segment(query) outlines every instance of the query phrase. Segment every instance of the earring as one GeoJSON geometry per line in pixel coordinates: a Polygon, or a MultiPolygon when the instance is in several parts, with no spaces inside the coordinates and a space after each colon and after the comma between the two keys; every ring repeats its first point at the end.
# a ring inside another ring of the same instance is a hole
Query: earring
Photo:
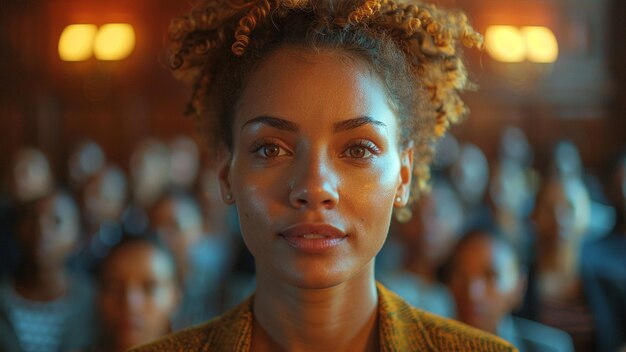
{"type": "Polygon", "coordinates": [[[401,196],[397,196],[395,200],[397,203],[400,203],[402,200],[401,196]]]}
{"type": "Polygon", "coordinates": [[[230,201],[231,199],[232,201],[232,194],[228,193],[226,196],[226,200],[230,201]]]}

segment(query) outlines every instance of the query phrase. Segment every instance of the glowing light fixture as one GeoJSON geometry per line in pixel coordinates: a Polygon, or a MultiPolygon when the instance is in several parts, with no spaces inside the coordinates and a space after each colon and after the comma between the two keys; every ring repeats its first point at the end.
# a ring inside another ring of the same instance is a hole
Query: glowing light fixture
{"type": "Polygon", "coordinates": [[[495,25],[487,28],[485,35],[485,42],[487,51],[495,60],[505,62],[521,62],[525,60],[527,53],[525,39],[518,27],[501,25],[495,25]]]}
{"type": "Polygon", "coordinates": [[[551,63],[557,60],[559,51],[557,39],[554,34],[549,28],[536,26],[529,26],[527,27],[522,27],[521,31],[525,38],[527,49],[527,59],[532,62],[541,63],[551,63]]]}
{"type": "Polygon", "coordinates": [[[95,38],[93,50],[96,58],[100,60],[110,61],[115,60],[121,60],[129,56],[132,52],[135,46],[135,33],[132,25],[124,23],[112,23],[101,26],[95,38]]]}
{"type": "Polygon", "coordinates": [[[83,61],[88,59],[91,57],[93,50],[93,41],[97,31],[97,27],[92,24],[72,24],[65,27],[59,39],[58,48],[58,52],[61,59],[65,61],[83,61]]]}

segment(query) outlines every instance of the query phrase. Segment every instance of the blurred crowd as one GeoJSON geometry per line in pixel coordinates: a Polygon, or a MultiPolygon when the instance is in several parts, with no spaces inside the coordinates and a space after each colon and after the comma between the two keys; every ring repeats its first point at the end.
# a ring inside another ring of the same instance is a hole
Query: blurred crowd
{"type": "MultiPolygon", "coordinates": [[[[67,161],[67,180],[56,178],[44,152],[33,148],[20,149],[5,176],[6,192],[0,195],[0,351],[122,351],[168,333],[208,320],[231,308],[254,291],[254,264],[239,235],[236,209],[222,204],[215,172],[204,163],[197,143],[189,137],[179,136],[166,141],[144,139],[129,156],[128,166],[110,163],[101,147],[92,141],[80,142],[67,161]]],[[[521,130],[510,126],[503,133],[497,158],[489,161],[479,147],[447,137],[440,143],[433,170],[432,191],[396,215],[409,222],[392,221],[388,240],[377,258],[377,278],[416,307],[463,322],[498,335],[525,351],[626,351],[626,154],[616,157],[604,173],[595,175],[587,171],[574,144],[564,141],[556,143],[546,167],[537,168],[530,144],[521,130]]]]}

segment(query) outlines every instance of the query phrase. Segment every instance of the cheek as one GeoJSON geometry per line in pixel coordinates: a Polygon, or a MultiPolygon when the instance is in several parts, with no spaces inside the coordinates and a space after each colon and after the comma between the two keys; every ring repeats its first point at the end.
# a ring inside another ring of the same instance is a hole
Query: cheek
{"type": "Polygon", "coordinates": [[[275,218],[279,216],[280,210],[288,207],[287,200],[288,197],[286,183],[276,177],[277,176],[251,172],[243,168],[234,167],[233,174],[236,175],[232,180],[232,190],[235,198],[241,229],[245,242],[252,251],[255,249],[250,246],[256,240],[261,240],[259,233],[266,233],[275,218]]]}
{"type": "Polygon", "coordinates": [[[342,198],[339,206],[349,207],[356,223],[355,225],[357,232],[364,234],[371,239],[365,243],[376,248],[377,252],[384,242],[389,229],[397,188],[399,184],[399,164],[391,160],[387,163],[383,163],[378,167],[363,173],[347,173],[342,183],[342,198]]]}

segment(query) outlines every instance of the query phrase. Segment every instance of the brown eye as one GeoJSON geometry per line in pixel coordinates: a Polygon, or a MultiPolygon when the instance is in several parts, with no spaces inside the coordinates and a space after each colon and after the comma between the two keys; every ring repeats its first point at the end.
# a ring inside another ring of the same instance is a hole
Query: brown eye
{"type": "Polygon", "coordinates": [[[263,159],[272,159],[284,156],[290,155],[290,152],[286,149],[278,144],[269,142],[267,143],[263,143],[251,150],[252,153],[259,157],[263,159]]]}
{"type": "Polygon", "coordinates": [[[272,158],[276,157],[280,155],[280,147],[276,145],[267,145],[262,148],[262,151],[265,157],[272,158]]]}
{"type": "Polygon", "coordinates": [[[381,152],[380,148],[372,142],[368,140],[359,140],[354,142],[345,149],[341,154],[342,158],[343,157],[354,159],[359,159],[368,160],[374,157],[379,155],[381,152]]]}
{"type": "Polygon", "coordinates": [[[349,149],[349,153],[350,157],[355,158],[362,158],[366,156],[367,151],[364,147],[358,146],[356,146],[349,149]]]}

